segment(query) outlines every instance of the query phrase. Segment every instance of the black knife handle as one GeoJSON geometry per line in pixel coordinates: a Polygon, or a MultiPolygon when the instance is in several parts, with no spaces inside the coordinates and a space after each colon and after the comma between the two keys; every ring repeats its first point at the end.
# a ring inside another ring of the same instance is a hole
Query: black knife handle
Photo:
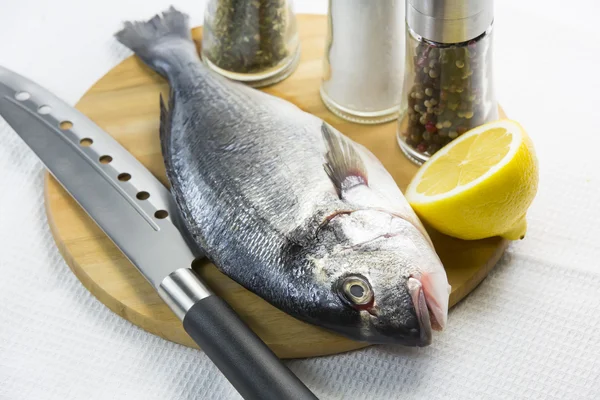
{"type": "Polygon", "coordinates": [[[259,337],[243,322],[225,301],[215,295],[211,295],[198,301],[188,310],[183,319],[183,327],[189,335],[200,347],[238,391],[244,399],[253,400],[302,400],[309,399],[313,400],[317,398],[281,361],[259,337]]]}

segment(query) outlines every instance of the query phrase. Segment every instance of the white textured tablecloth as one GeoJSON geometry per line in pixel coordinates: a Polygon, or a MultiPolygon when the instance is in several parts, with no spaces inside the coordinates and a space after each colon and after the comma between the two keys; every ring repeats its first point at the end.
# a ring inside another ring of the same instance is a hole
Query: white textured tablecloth
{"type": "MultiPolygon", "coordinates": [[[[499,98],[510,117],[520,121],[533,137],[541,165],[540,189],[528,216],[529,231],[525,241],[512,244],[503,260],[471,296],[451,310],[447,330],[435,336],[431,347],[420,349],[379,346],[335,356],[287,362],[321,399],[600,399],[600,177],[598,95],[600,91],[600,37],[597,22],[600,6],[591,0],[577,2],[501,0],[496,2],[495,55],[496,77],[499,98]]],[[[0,400],[32,399],[236,399],[240,397],[203,353],[165,341],[138,328],[109,311],[80,284],[59,255],[48,228],[43,205],[42,165],[0,118],[0,400]]],[[[44,85],[73,105],[90,85],[130,53],[111,39],[123,19],[147,18],[169,6],[169,1],[0,0],[0,63],[44,85]]],[[[191,14],[194,25],[200,25],[205,1],[172,1],[177,7],[191,14]]],[[[297,11],[326,13],[326,0],[296,1],[297,11]]]]}

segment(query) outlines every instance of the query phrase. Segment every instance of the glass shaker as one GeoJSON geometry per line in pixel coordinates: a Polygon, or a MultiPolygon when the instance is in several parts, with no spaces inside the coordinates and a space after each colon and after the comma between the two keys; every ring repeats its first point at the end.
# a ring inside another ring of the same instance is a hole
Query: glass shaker
{"type": "Polygon", "coordinates": [[[287,78],[297,67],[300,56],[300,44],[298,35],[296,18],[291,0],[209,0],[205,12],[201,53],[203,61],[207,66],[218,73],[231,79],[243,82],[253,87],[261,87],[273,84],[287,78]]]}
{"type": "Polygon", "coordinates": [[[324,70],[320,93],[322,100],[329,110],[340,117],[353,122],[368,124],[381,123],[397,119],[399,110],[404,67],[404,53],[405,37],[404,20],[405,0],[328,0],[328,28],[325,55],[323,63],[324,70]]]}
{"type": "Polygon", "coordinates": [[[498,118],[498,109],[494,91],[492,63],[493,0],[406,0],[406,72],[402,97],[402,112],[398,120],[397,138],[402,151],[414,162],[421,164],[445,145],[470,129],[498,118]]]}

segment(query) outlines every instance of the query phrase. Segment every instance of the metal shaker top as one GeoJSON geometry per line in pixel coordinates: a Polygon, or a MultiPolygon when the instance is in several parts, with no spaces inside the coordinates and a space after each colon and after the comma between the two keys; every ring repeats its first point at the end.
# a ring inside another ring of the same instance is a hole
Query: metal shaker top
{"type": "Polygon", "coordinates": [[[492,23],[494,18],[493,5],[493,0],[407,0],[406,7],[406,17],[408,25],[415,33],[424,38],[435,42],[446,43],[457,43],[470,40],[484,33],[492,23]]]}

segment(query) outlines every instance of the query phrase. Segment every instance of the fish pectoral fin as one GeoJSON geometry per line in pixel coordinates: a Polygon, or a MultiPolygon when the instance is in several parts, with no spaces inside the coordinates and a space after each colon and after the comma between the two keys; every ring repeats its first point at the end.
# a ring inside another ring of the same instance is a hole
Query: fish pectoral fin
{"type": "Polygon", "coordinates": [[[368,185],[368,179],[365,165],[359,153],[351,141],[324,122],[322,123],[322,132],[327,150],[324,167],[327,174],[336,188],[341,199],[344,192],[358,185],[368,185]]]}

